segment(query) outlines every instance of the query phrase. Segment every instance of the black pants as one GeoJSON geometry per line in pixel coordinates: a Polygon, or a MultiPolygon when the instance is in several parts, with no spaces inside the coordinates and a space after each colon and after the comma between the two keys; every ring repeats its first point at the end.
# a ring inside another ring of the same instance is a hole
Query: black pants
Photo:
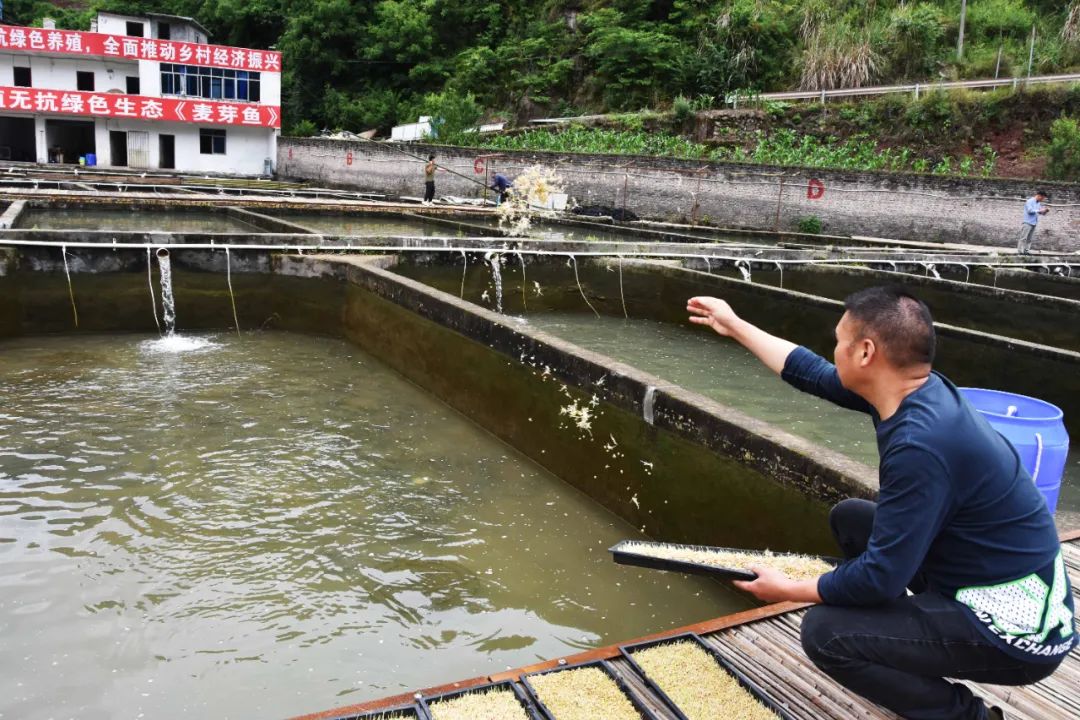
{"type": "MultiPolygon", "coordinates": [[[[957,601],[929,591],[870,607],[817,606],[808,611],[802,623],[801,638],[804,649],[816,666],[846,688],[910,720],[984,720],[987,716],[986,705],[965,686],[945,681],[946,677],[1000,685],[1026,685],[1048,677],[1060,663],[1027,663],[1004,653],[983,636],[957,601]]],[[[831,529],[846,558],[852,558],[864,552],[870,536],[876,504],[869,501],[850,499],[835,505],[830,515],[831,529]]],[[[924,584],[916,577],[912,590],[924,584]]]]}
{"type": "Polygon", "coordinates": [[[425,181],[425,189],[424,202],[430,202],[433,200],[435,193],[435,181],[425,181]]]}

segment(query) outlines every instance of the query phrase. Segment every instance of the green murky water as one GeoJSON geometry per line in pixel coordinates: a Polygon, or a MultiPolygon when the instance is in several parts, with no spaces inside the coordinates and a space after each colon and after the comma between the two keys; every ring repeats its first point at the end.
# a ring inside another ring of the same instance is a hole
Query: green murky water
{"type": "MultiPolygon", "coordinates": [[[[841,408],[792,388],[764,366],[750,353],[736,343],[690,325],[684,327],[664,322],[569,313],[529,313],[525,317],[529,324],[581,346],[634,366],[687,389],[716,400],[783,429],[875,467],[879,462],[873,425],[868,416],[841,408]]],[[[1060,530],[1080,528],[1080,452],[1072,450],[1063,480],[1056,520],[1060,530]]]]}
{"type": "Polygon", "coordinates": [[[459,234],[456,228],[448,226],[420,221],[387,217],[358,215],[327,215],[308,213],[274,213],[275,217],[304,227],[319,233],[333,235],[374,237],[393,236],[453,237],[459,234]]]}
{"type": "Polygon", "coordinates": [[[18,229],[129,231],[187,233],[260,233],[265,231],[247,223],[224,214],[204,211],[136,211],[120,209],[79,209],[75,210],[51,209],[47,210],[28,208],[21,213],[17,222],[18,229]]]}
{"type": "Polygon", "coordinates": [[[276,333],[209,336],[207,347],[166,353],[157,339],[139,335],[24,338],[0,343],[0,517],[0,716],[5,718],[286,717],[494,671],[746,608],[746,601],[715,582],[613,565],[605,549],[633,529],[368,356],[342,341],[276,333]]]}
{"type": "Polygon", "coordinates": [[[683,327],[658,321],[563,313],[530,313],[526,317],[529,324],[576,344],[634,366],[679,386],[706,396],[783,429],[875,467],[879,464],[872,423],[868,416],[841,408],[791,388],[746,350],[734,342],[692,326],[683,327]]]}

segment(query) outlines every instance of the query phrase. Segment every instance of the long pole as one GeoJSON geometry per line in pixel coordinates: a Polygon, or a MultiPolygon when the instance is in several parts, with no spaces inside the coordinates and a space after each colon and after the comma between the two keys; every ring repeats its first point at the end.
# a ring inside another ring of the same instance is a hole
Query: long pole
{"type": "Polygon", "coordinates": [[[1032,74],[1034,48],[1036,36],[1036,28],[1033,24],[1029,53],[1029,60],[1027,78],[1029,82],[1032,74]]]}
{"type": "Polygon", "coordinates": [[[775,219],[774,226],[774,232],[779,232],[780,218],[785,177],[782,174],[780,177],[775,219]]]}
{"type": "Polygon", "coordinates": [[[957,61],[962,60],[966,19],[967,0],[962,0],[961,5],[961,9],[958,40],[957,55],[957,61]]]}

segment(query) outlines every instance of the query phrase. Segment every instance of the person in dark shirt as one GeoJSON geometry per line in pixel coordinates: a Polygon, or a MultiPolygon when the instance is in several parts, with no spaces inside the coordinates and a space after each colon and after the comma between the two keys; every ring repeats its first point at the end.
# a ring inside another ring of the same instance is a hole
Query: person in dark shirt
{"type": "Polygon", "coordinates": [[[425,180],[425,192],[423,202],[424,205],[430,205],[433,203],[435,194],[435,174],[438,166],[435,161],[435,154],[430,154],[424,168],[425,180]]]}
{"type": "Polygon", "coordinates": [[[1013,447],[987,423],[948,379],[932,370],[936,339],[929,308],[902,287],[877,287],[858,292],[845,299],[845,312],[835,329],[834,363],[743,321],[724,300],[698,296],[687,301],[690,320],[740,342],[791,385],[849,409],[869,414],[875,427],[880,458],[878,501],[847,499],[834,507],[828,520],[846,561],[815,580],[796,581],[768,568],[754,568],[758,579],[734,584],[762,600],[819,603],[804,618],[801,629],[802,646],[815,665],[845,687],[906,718],[922,720],[985,720],[1005,717],[999,708],[989,708],[964,685],[947,681],[945,677],[1001,685],[1025,685],[1050,676],[1076,643],[1073,600],[1052,516],[1013,447]]]}
{"type": "Polygon", "coordinates": [[[489,188],[496,192],[496,206],[500,205],[507,200],[509,190],[512,186],[512,182],[504,175],[500,173],[495,173],[492,184],[489,188]]]}

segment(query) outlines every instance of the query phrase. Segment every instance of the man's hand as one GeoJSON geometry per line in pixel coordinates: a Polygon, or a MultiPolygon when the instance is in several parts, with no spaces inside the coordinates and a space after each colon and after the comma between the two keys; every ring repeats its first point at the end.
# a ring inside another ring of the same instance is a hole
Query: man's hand
{"type": "Polygon", "coordinates": [[[738,588],[745,591],[766,602],[776,602],[787,601],[820,603],[821,599],[817,591],[817,580],[799,581],[792,580],[782,573],[774,569],[760,566],[753,566],[748,568],[758,576],[756,580],[750,581],[734,581],[733,584],[738,588]]]}
{"type": "Polygon", "coordinates": [[[688,319],[693,323],[709,326],[719,334],[726,337],[734,336],[734,327],[741,321],[726,301],[717,298],[701,296],[688,299],[687,310],[692,316],[688,319]]]}
{"type": "Polygon", "coordinates": [[[687,301],[687,311],[692,315],[689,319],[692,323],[709,326],[720,335],[733,338],[753,353],[769,368],[778,374],[782,372],[788,356],[796,347],[793,343],[771,335],[738,317],[727,302],[717,298],[700,296],[691,298],[687,301]]]}

